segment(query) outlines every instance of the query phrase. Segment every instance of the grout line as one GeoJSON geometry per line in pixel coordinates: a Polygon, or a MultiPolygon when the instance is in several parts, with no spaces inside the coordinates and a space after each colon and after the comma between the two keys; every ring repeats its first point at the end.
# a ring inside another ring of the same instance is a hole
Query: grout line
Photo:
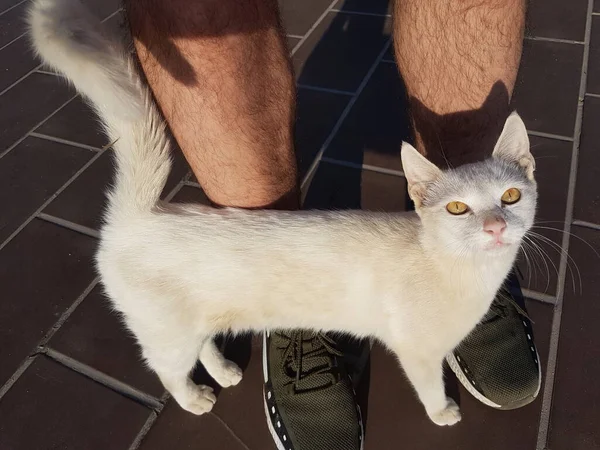
{"type": "Polygon", "coordinates": [[[558,140],[569,142],[573,142],[575,140],[571,137],[554,134],[530,130],[527,130],[527,134],[531,136],[540,137],[558,140]]]}
{"type": "Polygon", "coordinates": [[[0,51],[1,51],[7,47],[23,37],[28,33],[26,32],[23,33],[7,43],[0,47],[0,51]]]}
{"type": "Polygon", "coordinates": [[[57,362],[122,395],[140,403],[147,407],[154,409],[162,406],[159,399],[108,375],[92,367],[51,348],[46,348],[43,353],[57,362]]]}
{"type": "Polygon", "coordinates": [[[3,397],[10,389],[31,364],[33,363],[37,356],[28,356],[19,366],[17,369],[0,389],[0,401],[3,397]]]}
{"type": "Polygon", "coordinates": [[[387,51],[392,41],[388,39],[371,67],[363,79],[354,96],[350,100],[341,114],[329,135],[321,147],[303,179],[300,187],[303,191],[308,180],[311,179],[322,158],[324,153],[333,140],[338,131],[348,115],[350,111],[377,68],[383,56],[387,51]]]}
{"type": "Polygon", "coordinates": [[[183,180],[183,185],[197,188],[202,189],[201,185],[197,182],[186,180],[184,182],[183,180]]]}
{"type": "Polygon", "coordinates": [[[0,154],[0,159],[2,158],[11,151],[15,148],[28,137],[29,137],[31,133],[42,125],[56,114],[66,106],[78,96],[74,95],[73,97],[68,100],[60,106],[53,112],[47,116],[41,121],[32,128],[28,132],[0,154]]]}
{"type": "Polygon", "coordinates": [[[304,38],[304,35],[287,34],[284,36],[286,37],[298,39],[300,39],[304,38]]]}
{"type": "Polygon", "coordinates": [[[546,373],[546,381],[544,389],[540,416],[536,449],[543,450],[547,448],[556,370],[562,314],[567,266],[568,261],[566,255],[568,255],[570,240],[570,230],[573,219],[573,210],[577,172],[579,148],[581,135],[584,101],[587,84],[587,72],[589,57],[594,0],[588,0],[588,8],[586,22],[584,45],[577,111],[576,118],[569,181],[563,238],[561,246],[564,252],[561,256],[557,289],[557,302],[552,323],[552,328],[546,373]]]}
{"type": "Polygon", "coordinates": [[[238,443],[246,450],[250,450],[250,449],[245,443],[231,428],[220,416],[213,412],[210,412],[211,415],[217,419],[219,423],[223,426],[238,443]]]}
{"type": "Polygon", "coordinates": [[[100,148],[72,141],[44,134],[35,132],[29,132],[29,136],[47,140],[80,148],[97,152],[102,151],[102,148],[100,148]]]}
{"type": "Polygon", "coordinates": [[[156,411],[152,411],[143,426],[137,434],[135,438],[131,444],[128,450],[137,450],[139,447],[142,441],[145,437],[158,418],[158,414],[156,411]]]}
{"type": "Polygon", "coordinates": [[[185,180],[181,180],[165,197],[162,202],[168,203],[172,200],[175,195],[177,195],[177,194],[186,183],[186,181],[185,180]]]}
{"type": "Polygon", "coordinates": [[[84,171],[107,150],[102,151],[97,153],[84,165],[51,196],[26,220],[3,242],[0,245],[0,251],[24,228],[44,210],[48,204],[49,204],[61,193],[84,171]]]}
{"type": "Polygon", "coordinates": [[[599,16],[600,14],[600,12],[592,12],[592,16],[599,16]]]}
{"type": "Polygon", "coordinates": [[[79,305],[96,285],[99,279],[97,276],[78,297],[69,308],[66,309],[58,320],[43,337],[37,345],[37,350],[34,354],[27,357],[21,364],[9,379],[0,389],[0,400],[8,391],[32,363],[35,359],[37,354],[39,354],[39,349],[43,347],[51,338],[79,305]]]}
{"type": "Polygon", "coordinates": [[[348,91],[347,91],[328,88],[309,85],[301,84],[297,84],[297,88],[309,90],[329,93],[343,95],[348,96],[352,96],[356,93],[348,91]]]}
{"type": "Polygon", "coordinates": [[[390,59],[385,59],[385,58],[381,60],[381,63],[392,64],[396,64],[396,62],[395,61],[390,59]]]}
{"type": "Polygon", "coordinates": [[[15,86],[29,76],[34,73],[43,66],[43,64],[39,64],[39,65],[18,79],[10,85],[1,91],[0,92],[0,96],[1,96],[9,90],[15,86]]]}
{"type": "Polygon", "coordinates": [[[110,14],[103,19],[102,18],[101,23],[103,23],[109,20],[116,15],[122,12],[123,10],[123,8],[119,8],[114,12],[110,14]]]}
{"type": "Polygon", "coordinates": [[[598,224],[580,220],[574,220],[571,225],[576,225],[576,226],[588,228],[596,230],[600,230],[600,225],[598,224]]]}
{"type": "Polygon", "coordinates": [[[325,18],[333,8],[335,4],[336,4],[338,0],[333,0],[327,8],[317,19],[306,33],[294,47],[291,52],[292,57],[297,51],[304,43],[325,18]]]}
{"type": "Polygon", "coordinates": [[[596,98],[600,98],[600,94],[588,93],[586,93],[585,96],[596,98]]]}
{"type": "Polygon", "coordinates": [[[38,218],[70,230],[83,234],[96,239],[100,238],[100,232],[92,228],[87,227],[52,215],[41,212],[37,217],[38,218]]]}
{"type": "Polygon", "coordinates": [[[391,169],[384,168],[367,164],[363,164],[346,161],[328,157],[322,157],[320,162],[325,162],[331,164],[352,168],[360,170],[366,170],[383,174],[401,177],[405,176],[403,172],[399,170],[391,169]]]}
{"type": "Polygon", "coordinates": [[[547,304],[556,305],[557,299],[552,295],[535,291],[525,288],[521,288],[524,297],[533,300],[547,304]]]}
{"type": "Polygon", "coordinates": [[[96,287],[100,280],[101,279],[97,276],[84,290],[71,305],[62,313],[60,317],[40,341],[37,346],[37,353],[41,352],[44,347],[54,335],[62,326],[68,319],[77,308],[85,299],[94,288],[96,287]]]}
{"type": "Polygon", "coordinates": [[[583,45],[586,44],[582,41],[573,40],[557,38],[545,37],[529,36],[525,36],[524,39],[526,40],[537,41],[548,42],[561,43],[570,44],[583,45]]]}
{"type": "Polygon", "coordinates": [[[37,73],[41,73],[47,75],[55,76],[60,77],[62,77],[62,75],[58,73],[42,69],[37,69],[36,71],[37,73]]]}
{"type": "Polygon", "coordinates": [[[6,9],[1,12],[0,11],[0,16],[1,16],[13,9],[24,3],[28,1],[29,0],[23,0],[6,9]]]}
{"type": "Polygon", "coordinates": [[[391,14],[383,13],[377,13],[358,11],[339,9],[331,9],[332,12],[341,13],[343,14],[358,15],[388,18],[393,16],[391,14]]]}

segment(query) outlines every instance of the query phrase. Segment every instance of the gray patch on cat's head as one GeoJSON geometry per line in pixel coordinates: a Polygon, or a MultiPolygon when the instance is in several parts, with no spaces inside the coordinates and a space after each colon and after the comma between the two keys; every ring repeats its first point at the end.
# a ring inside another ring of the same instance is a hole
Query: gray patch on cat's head
{"type": "Polygon", "coordinates": [[[509,118],[494,150],[493,157],[484,161],[444,171],[439,170],[407,144],[403,144],[403,162],[411,197],[414,201],[428,239],[435,240],[436,246],[454,254],[464,255],[486,253],[492,254],[517,247],[533,224],[537,201],[537,188],[533,175],[535,164],[529,149],[529,143],[524,125],[517,115],[513,114],[509,118]],[[505,220],[506,226],[501,239],[504,245],[494,245],[495,238],[483,229],[486,219],[505,220]],[[513,204],[507,204],[501,200],[504,193],[511,188],[518,189],[522,197],[513,204]],[[447,210],[449,202],[461,202],[469,207],[464,214],[454,215],[447,210]]]}

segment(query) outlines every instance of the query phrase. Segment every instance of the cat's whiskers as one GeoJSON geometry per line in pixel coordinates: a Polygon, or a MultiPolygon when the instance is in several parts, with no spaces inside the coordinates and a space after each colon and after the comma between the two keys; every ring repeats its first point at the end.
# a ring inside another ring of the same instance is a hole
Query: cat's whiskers
{"type": "MultiPolygon", "coordinates": [[[[543,263],[546,270],[546,277],[547,283],[544,292],[547,292],[550,282],[550,278],[549,267],[546,259],[548,259],[553,266],[558,275],[558,270],[546,253],[528,236],[524,236],[523,241],[523,245],[530,249],[533,252],[531,256],[539,256],[543,263]]],[[[529,275],[529,283],[531,283],[531,269],[529,275]]],[[[541,272],[541,267],[537,262],[537,258],[535,258],[536,263],[540,268],[541,272]]]]}

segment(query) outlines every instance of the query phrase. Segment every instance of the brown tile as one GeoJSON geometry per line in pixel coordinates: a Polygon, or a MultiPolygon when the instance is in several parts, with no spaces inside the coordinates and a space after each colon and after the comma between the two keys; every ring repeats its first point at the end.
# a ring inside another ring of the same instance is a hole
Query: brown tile
{"type": "Polygon", "coordinates": [[[67,308],[72,304],[96,276],[92,261],[96,246],[96,240],[55,225],[36,219],[26,226],[0,253],[0,272],[2,276],[2,299],[0,309],[0,386],[4,383],[24,358],[32,352],[39,341],[67,308]]]}
{"type": "MultiPolygon", "coordinates": [[[[111,149],[102,155],[79,176],[76,180],[45,208],[43,212],[97,230],[100,226],[103,212],[106,205],[106,191],[112,182],[114,174],[114,162],[113,153],[111,149]]],[[[188,167],[182,155],[175,153],[173,166],[163,193],[163,197],[173,189],[183,178],[187,173],[188,167]]]]}
{"type": "Polygon", "coordinates": [[[28,2],[23,2],[1,15],[0,16],[0,47],[2,47],[16,38],[25,33],[26,29],[25,20],[24,22],[25,13],[29,4],[28,2]]]}
{"type": "Polygon", "coordinates": [[[293,61],[296,74],[299,83],[309,85],[354,92],[358,87],[388,40],[390,32],[390,21],[383,17],[338,13],[329,13],[303,44],[293,57],[293,61]]]}
{"type": "Polygon", "coordinates": [[[148,409],[85,377],[45,357],[40,355],[2,399],[0,406],[0,448],[15,450],[48,449],[83,449],[90,450],[127,449],[151,412],[148,409]]]}
{"type": "Polygon", "coordinates": [[[525,40],[522,60],[514,96],[514,103],[529,130],[550,133],[572,137],[574,128],[579,91],[583,46],[563,43],[525,40]]]}
{"type": "Polygon", "coordinates": [[[304,35],[313,25],[316,21],[330,5],[331,0],[307,0],[303,1],[289,0],[278,0],[281,15],[286,33],[294,35],[304,35]]]}
{"type": "Polygon", "coordinates": [[[34,131],[36,132],[63,139],[99,148],[103,147],[108,143],[108,139],[102,130],[96,115],[92,109],[83,101],[81,97],[77,97],[34,131]]]}
{"type": "Polygon", "coordinates": [[[363,12],[377,14],[391,14],[393,9],[393,2],[389,0],[371,0],[367,1],[361,0],[340,0],[335,4],[335,9],[339,9],[345,11],[363,12]]]}
{"type": "Polygon", "coordinates": [[[600,253],[600,231],[577,227],[571,230],[577,238],[570,237],[570,254],[580,268],[583,286],[580,291],[579,286],[574,291],[568,276],[565,291],[561,325],[559,349],[552,408],[549,448],[556,450],[587,450],[600,448],[600,385],[598,381],[600,374],[600,347],[598,343],[598,323],[600,319],[600,257],[595,253],[600,253]]]}
{"type": "Polygon", "coordinates": [[[593,11],[594,12],[600,12],[600,0],[594,0],[593,11]]]}
{"type": "MultiPolygon", "coordinates": [[[[141,450],[189,450],[193,449],[212,450],[243,450],[248,449],[223,423],[219,418],[212,414],[197,416],[182,410],[172,399],[159,416],[156,422],[142,442],[139,448],[141,450]]],[[[265,444],[260,450],[276,449],[274,447],[270,447],[265,444]]]]}
{"type": "Polygon", "coordinates": [[[198,187],[192,186],[183,186],[178,192],[172,199],[171,202],[178,203],[198,203],[210,206],[211,205],[210,201],[202,189],[198,187]]]}
{"type": "Polygon", "coordinates": [[[524,242],[530,262],[521,254],[518,265],[524,276],[522,285],[536,291],[553,295],[556,293],[557,277],[557,271],[560,261],[560,252],[559,248],[562,244],[562,231],[564,227],[566,208],[566,193],[568,189],[572,150],[572,143],[568,142],[530,136],[531,148],[536,160],[536,170],[535,174],[538,185],[538,210],[536,216],[536,227],[531,231],[540,234],[544,237],[531,237],[535,243],[545,255],[543,258],[539,251],[534,249],[529,241],[524,242]],[[555,245],[546,242],[549,238],[555,245]]]}
{"type": "Polygon", "coordinates": [[[577,181],[574,210],[574,218],[598,224],[600,224],[600,182],[600,154],[598,150],[598,144],[600,141],[600,129],[598,126],[600,119],[600,98],[595,98],[587,96],[585,100],[583,119],[583,125],[580,144],[577,181]]]}
{"type": "Polygon", "coordinates": [[[0,160],[0,179],[4,182],[0,191],[0,208],[3,212],[0,216],[0,242],[4,241],[13,232],[90,159],[94,153],[90,151],[36,138],[27,138],[0,160]]]}
{"type": "Polygon", "coordinates": [[[2,13],[9,9],[9,8],[13,7],[18,4],[23,0],[0,0],[0,13],[2,13]]]}
{"type": "Polygon", "coordinates": [[[326,156],[359,164],[366,164],[391,169],[401,170],[400,150],[402,141],[410,138],[410,123],[405,89],[394,64],[382,63],[378,67],[357,100],[325,154],[326,156]]]}
{"type": "Polygon", "coordinates": [[[33,55],[30,49],[30,44],[26,36],[20,38],[0,51],[0,60],[2,63],[2,67],[0,70],[0,92],[2,91],[39,65],[40,63],[33,55]]]}
{"type": "Polygon", "coordinates": [[[158,398],[163,394],[164,388],[155,374],[145,367],[142,361],[140,350],[132,335],[128,332],[118,316],[112,308],[108,298],[104,295],[102,286],[98,285],[89,294],[52,338],[48,345],[62,353],[90,366],[110,376],[158,398]]]}
{"type": "Polygon", "coordinates": [[[1,96],[0,97],[0,134],[2,138],[0,142],[0,152],[8,148],[51,113],[72,97],[74,93],[65,83],[56,76],[37,73],[33,73],[1,96]]]}
{"type": "Polygon", "coordinates": [[[289,51],[291,52],[296,45],[300,42],[301,38],[286,36],[286,40],[288,48],[289,51]]]}
{"type": "Polygon", "coordinates": [[[82,0],[82,1],[94,15],[101,19],[104,19],[112,14],[122,7],[122,0],[82,0]]]}
{"type": "Polygon", "coordinates": [[[588,72],[586,90],[590,93],[600,94],[600,16],[593,16],[592,21],[592,29],[590,45],[590,51],[588,63],[588,72]]]}
{"type": "Polygon", "coordinates": [[[298,92],[297,99],[295,139],[296,154],[298,161],[299,177],[303,177],[310,166],[350,100],[348,96],[300,88],[298,92]]]}
{"type": "Polygon", "coordinates": [[[580,41],[584,41],[585,28],[588,4],[588,0],[573,0],[566,2],[559,0],[530,0],[528,6],[528,25],[527,35],[532,36],[565,39],[580,41]]]}
{"type": "MultiPolygon", "coordinates": [[[[511,411],[498,411],[483,405],[461,388],[459,401],[463,416],[462,422],[452,427],[438,427],[430,421],[405,376],[390,353],[377,344],[373,348],[371,356],[371,367],[366,429],[365,450],[385,450],[398,448],[398,442],[410,443],[410,450],[452,449],[457,450],[480,449],[483,442],[487,450],[503,450],[507,449],[528,450],[535,448],[541,402],[541,398],[520,409],[511,411]]],[[[535,322],[534,328],[542,367],[545,367],[552,316],[552,307],[531,301],[527,304],[530,315],[535,322]]],[[[447,376],[446,386],[456,385],[455,376],[447,376]]]]}
{"type": "Polygon", "coordinates": [[[406,190],[406,182],[403,177],[378,173],[373,171],[350,168],[322,162],[319,167],[308,191],[305,202],[305,208],[314,209],[360,209],[376,211],[404,211],[409,210],[410,201],[407,197],[406,190]]]}

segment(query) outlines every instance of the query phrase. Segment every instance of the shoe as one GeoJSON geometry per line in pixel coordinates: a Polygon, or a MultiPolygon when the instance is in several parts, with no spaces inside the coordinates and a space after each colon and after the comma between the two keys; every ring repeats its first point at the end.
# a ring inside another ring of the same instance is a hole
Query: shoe
{"type": "Polygon", "coordinates": [[[363,428],[360,410],[356,402],[352,381],[346,371],[342,353],[337,349],[334,340],[322,333],[295,330],[287,331],[265,332],[263,340],[264,402],[268,427],[279,450],[361,450],[363,442],[363,428]]]}
{"type": "Polygon", "coordinates": [[[535,345],[531,321],[527,315],[524,300],[517,278],[513,274],[494,300],[489,311],[475,328],[446,359],[450,367],[464,387],[476,398],[486,405],[503,410],[515,409],[531,403],[538,395],[541,385],[541,372],[539,358],[535,345]]]}

